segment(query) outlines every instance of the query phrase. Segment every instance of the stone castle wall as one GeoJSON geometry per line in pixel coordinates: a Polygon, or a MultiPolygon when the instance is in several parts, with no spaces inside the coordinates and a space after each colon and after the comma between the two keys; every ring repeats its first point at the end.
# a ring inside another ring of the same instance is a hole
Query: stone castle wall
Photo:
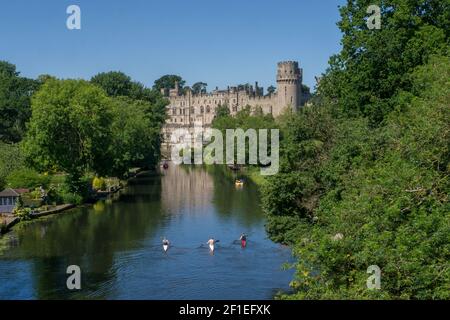
{"type": "Polygon", "coordinates": [[[215,90],[209,93],[199,94],[195,95],[190,91],[182,93],[177,88],[169,90],[166,95],[170,102],[166,108],[168,117],[163,129],[163,147],[168,152],[172,143],[170,142],[171,134],[175,129],[184,128],[190,131],[195,127],[210,127],[215,115],[217,107],[223,105],[228,106],[231,114],[235,114],[247,106],[251,106],[253,108],[260,107],[265,114],[271,114],[276,118],[287,106],[297,111],[302,103],[302,94],[301,90],[302,80],[302,70],[298,67],[298,62],[292,61],[279,62],[276,76],[277,82],[277,91],[270,95],[264,95],[262,88],[259,88],[257,83],[249,88],[239,90],[237,87],[229,87],[225,90],[215,90]]]}

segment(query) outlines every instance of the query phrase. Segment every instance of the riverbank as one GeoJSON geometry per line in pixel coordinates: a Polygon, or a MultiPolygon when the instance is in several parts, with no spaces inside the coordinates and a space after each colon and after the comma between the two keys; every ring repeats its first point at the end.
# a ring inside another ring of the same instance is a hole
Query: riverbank
{"type": "Polygon", "coordinates": [[[63,213],[71,209],[78,208],[83,206],[95,204],[98,200],[107,198],[120,191],[127,185],[129,181],[137,177],[146,171],[141,168],[135,168],[130,171],[127,180],[122,180],[120,184],[116,187],[112,188],[107,191],[100,191],[96,192],[95,196],[91,197],[84,202],[78,205],[70,203],[52,206],[43,206],[47,209],[41,211],[37,210],[33,211],[28,214],[23,218],[13,214],[6,214],[0,215],[0,236],[12,230],[13,227],[18,224],[22,221],[26,221],[38,219],[46,216],[63,213]]]}
{"type": "Polygon", "coordinates": [[[233,174],[225,175],[227,168],[170,164],[168,169],[159,174],[152,172],[143,172],[114,197],[114,201],[102,201],[93,206],[83,206],[71,209],[64,214],[59,214],[22,223],[14,227],[12,232],[3,237],[0,242],[0,296],[10,299],[154,299],[158,300],[185,299],[272,299],[275,294],[289,290],[288,282],[293,278],[293,271],[280,268],[283,263],[292,261],[290,248],[282,247],[268,239],[264,229],[265,217],[261,210],[256,184],[249,182],[241,190],[234,186],[233,174]],[[83,272],[86,285],[79,291],[66,290],[66,267],[72,264],[78,265],[83,272]],[[220,240],[212,255],[205,244],[210,236],[220,240]],[[245,249],[236,241],[242,232],[249,235],[245,249]],[[167,252],[163,251],[161,240],[166,235],[172,245],[167,252]],[[40,279],[39,287],[29,278],[40,279]],[[250,282],[252,286],[241,286],[250,282]]]}
{"type": "Polygon", "coordinates": [[[266,181],[265,177],[260,173],[260,168],[258,167],[250,166],[248,167],[244,167],[242,171],[241,172],[248,178],[252,181],[259,187],[261,187],[266,181]]]}

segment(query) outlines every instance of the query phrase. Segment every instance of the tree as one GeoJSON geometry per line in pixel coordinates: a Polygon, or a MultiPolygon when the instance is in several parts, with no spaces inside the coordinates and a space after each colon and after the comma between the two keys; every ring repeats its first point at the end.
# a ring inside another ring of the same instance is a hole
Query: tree
{"type": "MultiPolygon", "coordinates": [[[[95,76],[90,81],[103,89],[109,97],[127,97],[133,100],[141,100],[149,103],[147,106],[147,116],[153,119],[152,120],[153,126],[158,126],[165,121],[166,117],[167,117],[165,107],[169,102],[168,100],[164,98],[158,90],[155,90],[145,87],[142,83],[138,82],[132,81],[130,77],[121,72],[108,72],[106,73],[101,73],[95,76]]],[[[127,103],[121,103],[122,107],[126,107],[127,103]]]]}
{"type": "Polygon", "coordinates": [[[111,102],[102,89],[83,80],[64,80],[48,79],[32,99],[32,113],[27,134],[23,146],[28,160],[34,167],[42,170],[55,166],[69,174],[69,184],[72,192],[81,193],[80,179],[83,173],[89,169],[102,175],[107,169],[110,164],[109,144],[111,139],[110,126],[112,118],[109,107],[111,102]]]}
{"type": "Polygon", "coordinates": [[[394,105],[391,99],[401,90],[410,90],[411,82],[407,75],[417,66],[425,63],[432,54],[448,54],[448,45],[450,20],[448,14],[450,8],[448,1],[430,0],[394,0],[382,2],[381,7],[381,30],[369,30],[366,24],[367,15],[366,11],[369,5],[374,3],[370,0],[348,0],[346,5],[340,8],[341,20],[338,25],[343,34],[342,42],[343,46],[342,51],[330,59],[330,65],[326,75],[321,81],[320,88],[327,96],[332,97],[338,102],[338,108],[343,110],[349,115],[361,115],[369,117],[371,125],[375,126],[381,123],[386,115],[393,109],[394,105]]]}
{"type": "Polygon", "coordinates": [[[272,85],[268,87],[267,90],[267,95],[269,95],[269,96],[273,94],[274,93],[275,93],[276,89],[277,88],[272,85]]]}
{"type": "Polygon", "coordinates": [[[158,91],[158,92],[162,89],[173,89],[175,88],[175,84],[178,83],[178,88],[180,89],[184,87],[185,83],[185,82],[180,76],[176,75],[164,75],[164,76],[155,81],[153,88],[153,89],[158,91]]]}
{"type": "Polygon", "coordinates": [[[152,107],[149,102],[122,97],[115,99],[112,104],[112,110],[113,118],[111,127],[112,137],[111,152],[113,161],[110,174],[117,176],[122,177],[127,173],[129,168],[136,167],[151,168],[155,166],[159,160],[160,148],[160,131],[162,123],[159,119],[152,116],[152,107]]]}
{"type": "Polygon", "coordinates": [[[112,71],[110,72],[100,73],[91,78],[91,82],[96,85],[102,88],[108,95],[113,97],[122,96],[130,96],[133,89],[133,84],[131,78],[122,72],[112,71]]]}
{"type": "Polygon", "coordinates": [[[228,106],[229,105],[224,104],[224,105],[219,104],[216,109],[215,114],[216,112],[216,118],[220,118],[222,117],[229,116],[230,114],[230,110],[228,106]]]}
{"type": "Polygon", "coordinates": [[[202,82],[198,82],[192,85],[192,90],[193,94],[203,94],[207,92],[207,83],[202,82]]]}
{"type": "Polygon", "coordinates": [[[30,100],[32,93],[38,88],[38,84],[35,80],[24,78],[19,76],[20,73],[16,71],[16,66],[4,61],[0,61],[0,113],[1,117],[0,126],[0,140],[10,143],[13,142],[17,142],[21,140],[25,131],[25,125],[31,115],[30,100]]]}
{"type": "Polygon", "coordinates": [[[24,157],[20,149],[19,144],[4,143],[0,141],[0,191],[6,186],[7,178],[12,172],[21,168],[24,166],[24,157]]]}

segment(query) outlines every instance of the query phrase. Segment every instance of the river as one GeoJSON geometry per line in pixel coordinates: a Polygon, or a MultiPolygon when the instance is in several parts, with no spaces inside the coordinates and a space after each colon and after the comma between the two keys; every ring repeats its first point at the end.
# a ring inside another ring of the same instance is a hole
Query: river
{"type": "Polygon", "coordinates": [[[290,249],[268,240],[264,228],[264,216],[260,208],[258,190],[250,181],[241,189],[235,187],[231,172],[221,167],[172,166],[161,174],[146,173],[131,181],[115,198],[53,216],[19,224],[9,233],[0,238],[0,299],[272,299],[277,292],[289,290],[288,284],[293,277],[293,270],[282,270],[283,263],[292,262],[290,249]],[[66,286],[66,268],[70,265],[78,265],[81,269],[81,290],[68,290],[66,286]],[[205,244],[210,236],[219,240],[215,251],[212,255],[205,244]],[[249,235],[248,245],[243,249],[236,240],[242,231],[249,235]],[[163,236],[167,237],[173,246],[165,254],[160,242],[163,236]]]}

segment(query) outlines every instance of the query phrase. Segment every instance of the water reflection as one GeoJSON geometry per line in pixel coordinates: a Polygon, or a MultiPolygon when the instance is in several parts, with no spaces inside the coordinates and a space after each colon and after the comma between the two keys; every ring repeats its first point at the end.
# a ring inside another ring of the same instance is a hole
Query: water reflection
{"type": "Polygon", "coordinates": [[[258,191],[249,181],[243,189],[238,190],[234,186],[232,173],[225,168],[217,167],[172,166],[161,175],[147,173],[134,180],[112,201],[106,201],[51,217],[19,225],[10,233],[0,239],[0,298],[39,299],[209,299],[242,298],[263,299],[270,298],[274,290],[285,288],[291,276],[289,272],[280,272],[280,265],[291,257],[289,251],[270,242],[265,236],[263,216],[259,207],[258,191]],[[79,265],[82,271],[82,290],[74,292],[66,289],[66,267],[72,264],[79,265]],[[221,241],[214,256],[210,256],[202,244],[212,235],[220,237],[221,241]],[[233,241],[244,231],[250,233],[249,247],[242,251],[233,241]],[[163,253],[160,244],[163,235],[168,236],[174,245],[167,254],[163,253]],[[251,280],[252,287],[241,286],[251,280]]]}

